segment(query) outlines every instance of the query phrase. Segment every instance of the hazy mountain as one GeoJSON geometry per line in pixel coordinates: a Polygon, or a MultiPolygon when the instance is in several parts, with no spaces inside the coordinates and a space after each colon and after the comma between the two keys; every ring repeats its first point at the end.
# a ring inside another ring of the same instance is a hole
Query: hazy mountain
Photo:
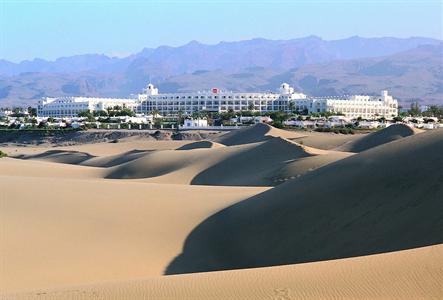
{"type": "Polygon", "coordinates": [[[294,85],[296,89],[312,96],[333,96],[347,94],[378,94],[382,89],[387,89],[397,98],[405,104],[412,101],[420,101],[424,103],[438,103],[443,104],[443,44],[435,45],[428,45],[384,57],[332,61],[327,63],[307,65],[289,70],[280,72],[271,69],[263,68],[246,69],[240,72],[233,73],[218,71],[201,71],[190,74],[171,77],[159,83],[160,91],[188,91],[198,89],[208,89],[215,86],[231,90],[243,90],[247,91],[262,90],[275,90],[281,82],[287,82],[294,85]]]}
{"type": "Polygon", "coordinates": [[[48,61],[41,59],[27,60],[17,63],[0,60],[0,75],[16,75],[21,73],[34,72],[55,73],[92,71],[106,73],[129,71],[130,73],[147,72],[156,77],[162,77],[192,72],[200,69],[211,70],[221,69],[227,71],[234,71],[256,66],[279,69],[287,69],[313,63],[327,62],[332,60],[382,56],[414,48],[420,45],[429,44],[438,44],[438,40],[416,37],[404,39],[394,38],[362,38],[357,36],[340,40],[327,41],[315,36],[310,36],[304,38],[285,40],[275,40],[257,39],[233,42],[221,42],[215,45],[207,45],[194,41],[179,47],[162,46],[154,49],[146,48],[136,54],[123,58],[109,57],[102,54],[90,54],[59,58],[54,61],[48,61]]]}
{"type": "Polygon", "coordinates": [[[172,47],[162,46],[155,49],[145,48],[140,52],[125,58],[111,58],[104,55],[82,55],[60,58],[52,62],[37,59],[16,64],[0,60],[0,106],[25,105],[34,103],[43,96],[81,95],[94,96],[127,96],[132,93],[138,93],[146,84],[149,78],[163,91],[185,91],[207,89],[215,86],[232,90],[275,90],[281,82],[285,81],[294,85],[300,90],[311,95],[335,95],[347,93],[378,93],[380,89],[388,88],[396,97],[405,102],[419,99],[428,103],[441,103],[443,86],[442,63],[442,43],[436,40],[423,38],[398,39],[394,38],[374,38],[368,39],[356,37],[334,41],[326,41],[316,37],[305,38],[283,41],[275,41],[260,39],[236,42],[223,42],[216,45],[204,45],[194,41],[180,47],[172,47]]]}

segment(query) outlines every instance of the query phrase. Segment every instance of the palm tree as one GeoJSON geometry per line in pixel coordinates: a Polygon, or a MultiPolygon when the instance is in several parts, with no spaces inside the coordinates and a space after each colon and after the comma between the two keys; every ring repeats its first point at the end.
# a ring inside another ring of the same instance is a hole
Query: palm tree
{"type": "Polygon", "coordinates": [[[292,102],[289,102],[289,109],[291,113],[293,113],[295,108],[295,106],[294,102],[290,101],[292,102]]]}

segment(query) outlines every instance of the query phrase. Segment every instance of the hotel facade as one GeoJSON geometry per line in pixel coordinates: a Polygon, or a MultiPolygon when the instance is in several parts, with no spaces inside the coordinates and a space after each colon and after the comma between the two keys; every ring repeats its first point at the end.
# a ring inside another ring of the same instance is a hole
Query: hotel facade
{"type": "Polygon", "coordinates": [[[326,112],[335,113],[340,113],[349,118],[356,118],[360,117],[364,119],[370,119],[376,117],[382,117],[389,118],[398,116],[398,101],[388,94],[388,91],[382,90],[380,96],[354,95],[343,97],[334,97],[298,99],[294,101],[296,111],[306,111],[309,113],[322,113],[326,112]]]}
{"type": "Polygon", "coordinates": [[[297,99],[305,99],[306,95],[294,92],[293,88],[285,83],[280,86],[278,93],[266,92],[259,93],[254,91],[253,93],[225,91],[215,88],[210,91],[182,93],[173,93],[159,94],[157,89],[150,83],[139,97],[141,102],[140,113],[147,113],[156,111],[162,115],[174,115],[180,112],[184,114],[190,115],[195,112],[201,111],[218,112],[225,112],[232,111],[237,112],[249,110],[259,112],[284,111],[290,110],[290,102],[297,99]]]}
{"type": "Polygon", "coordinates": [[[76,117],[80,112],[87,111],[93,112],[94,111],[102,111],[116,106],[125,107],[136,110],[139,105],[138,99],[124,98],[106,98],[84,97],[71,97],[45,97],[38,102],[37,111],[37,115],[40,117],[56,117],[60,118],[69,117],[76,117]]]}
{"type": "Polygon", "coordinates": [[[220,90],[215,88],[209,91],[176,93],[167,93],[161,94],[155,86],[150,84],[135,98],[107,98],[73,97],[44,98],[38,103],[37,114],[42,117],[72,117],[77,116],[79,112],[87,110],[92,111],[105,110],[109,107],[119,106],[130,108],[140,114],[151,114],[155,112],[163,116],[183,114],[188,115],[201,111],[217,112],[221,113],[231,111],[238,112],[248,110],[258,112],[264,112],[283,111],[287,112],[294,111],[309,113],[322,113],[326,112],[341,113],[350,118],[394,117],[398,115],[398,102],[386,91],[382,91],[380,96],[371,96],[355,95],[347,97],[337,98],[327,97],[323,98],[317,97],[309,97],[304,94],[296,92],[287,83],[283,83],[276,93],[270,92],[236,92],[220,90]]]}

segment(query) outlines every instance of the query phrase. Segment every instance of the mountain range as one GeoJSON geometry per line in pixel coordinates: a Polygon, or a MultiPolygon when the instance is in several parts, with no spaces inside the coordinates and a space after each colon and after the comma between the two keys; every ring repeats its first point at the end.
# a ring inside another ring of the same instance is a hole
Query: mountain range
{"type": "Polygon", "coordinates": [[[215,87],[238,91],[274,90],[284,81],[294,85],[296,89],[309,95],[317,96],[349,94],[376,94],[382,89],[387,89],[405,105],[412,101],[441,104],[443,100],[443,44],[440,40],[417,37],[404,39],[394,38],[369,38],[355,37],[339,40],[327,41],[315,36],[289,40],[276,40],[256,39],[234,42],[221,42],[215,45],[207,45],[194,41],[179,47],[162,46],[157,48],[146,48],[138,53],[123,58],[111,57],[101,54],[90,54],[59,58],[54,61],[37,59],[15,63],[0,59],[0,106],[31,105],[44,96],[86,95],[91,96],[120,97],[139,92],[149,80],[160,87],[160,92],[170,92],[208,89],[215,87]]]}

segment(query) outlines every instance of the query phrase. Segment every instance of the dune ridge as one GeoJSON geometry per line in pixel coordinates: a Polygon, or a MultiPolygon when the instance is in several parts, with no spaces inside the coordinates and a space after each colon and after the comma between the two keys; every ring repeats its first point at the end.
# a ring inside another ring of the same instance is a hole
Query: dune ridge
{"type": "Polygon", "coordinates": [[[277,137],[271,137],[265,141],[234,146],[213,148],[193,149],[185,151],[165,151],[149,153],[142,157],[112,169],[106,178],[117,179],[132,179],[149,178],[159,182],[163,182],[202,185],[226,185],[249,186],[266,186],[273,185],[273,174],[289,161],[298,158],[312,156],[310,150],[285,139],[277,137]]]}
{"type": "Polygon", "coordinates": [[[168,267],[166,274],[174,274],[269,266],[317,261],[373,254],[438,244],[443,242],[443,174],[443,130],[435,130],[395,141],[357,154],[315,170],[296,180],[291,180],[270,190],[227,208],[208,218],[192,231],[187,239],[182,253],[168,267]]]}
{"type": "Polygon", "coordinates": [[[205,148],[214,148],[223,147],[225,146],[216,142],[205,140],[201,141],[199,141],[187,144],[180,147],[175,150],[189,150],[205,148]]]}
{"type": "MultiPolygon", "coordinates": [[[[100,143],[61,147],[1,146],[11,156],[0,160],[0,299],[247,299],[352,298],[443,298],[443,256],[443,129],[419,133],[397,125],[371,134],[348,135],[285,131],[261,123],[210,139],[199,141],[167,141],[127,138],[110,143],[100,143]]],[[[156,138],[163,139],[159,131],[156,138]]]]}
{"type": "Polygon", "coordinates": [[[149,151],[143,150],[134,150],[126,152],[113,155],[98,157],[100,156],[94,156],[89,153],[69,150],[49,150],[42,153],[16,156],[16,158],[27,160],[34,160],[52,162],[66,164],[95,167],[106,168],[122,164],[133,160],[138,158],[142,156],[149,151]]]}
{"type": "Polygon", "coordinates": [[[353,152],[361,152],[377,146],[381,145],[409,136],[413,135],[420,132],[419,130],[410,127],[404,124],[395,124],[388,127],[364,136],[358,139],[353,140],[342,145],[334,149],[338,151],[353,152]]]}
{"type": "Polygon", "coordinates": [[[213,141],[228,146],[238,145],[266,141],[272,137],[289,138],[294,138],[304,136],[296,132],[292,132],[279,129],[263,123],[258,123],[253,126],[250,126],[228,132],[220,136],[216,137],[213,141]]]}
{"type": "Polygon", "coordinates": [[[103,172],[95,172],[97,178],[116,179],[141,179],[149,182],[202,185],[269,186],[276,185],[287,179],[298,177],[312,170],[348,155],[337,152],[320,150],[311,147],[298,144],[285,138],[271,136],[262,142],[241,144],[234,146],[226,146],[210,141],[205,141],[189,143],[179,147],[175,150],[134,150],[116,154],[102,156],[90,154],[86,152],[69,149],[59,149],[29,154],[16,155],[15,157],[28,160],[49,162],[99,168],[104,168],[103,172]],[[304,157],[319,156],[318,158],[300,160],[304,157]]]}

